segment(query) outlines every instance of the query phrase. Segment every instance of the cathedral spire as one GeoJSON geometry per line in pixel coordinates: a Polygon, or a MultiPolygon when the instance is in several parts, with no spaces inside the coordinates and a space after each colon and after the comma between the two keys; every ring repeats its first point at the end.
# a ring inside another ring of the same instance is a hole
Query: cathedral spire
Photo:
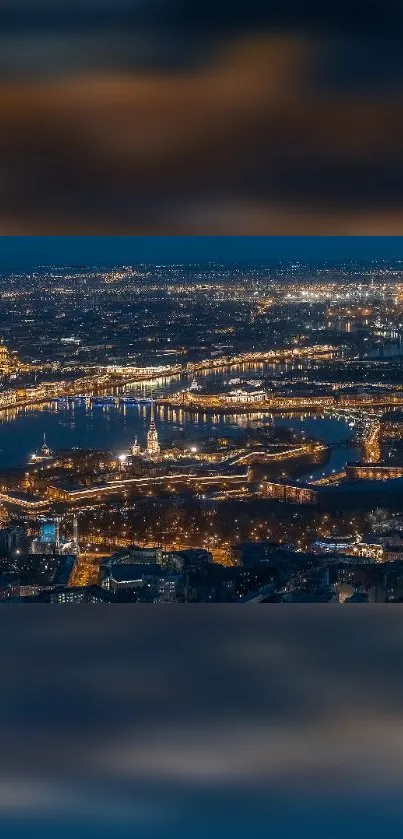
{"type": "Polygon", "coordinates": [[[160,447],[158,437],[158,433],[155,424],[154,403],[153,396],[151,399],[149,429],[147,435],[147,452],[150,457],[158,458],[160,451],[160,447]]]}
{"type": "Polygon", "coordinates": [[[154,401],[153,396],[151,396],[150,417],[149,431],[150,430],[155,430],[155,420],[154,405],[154,401]]]}

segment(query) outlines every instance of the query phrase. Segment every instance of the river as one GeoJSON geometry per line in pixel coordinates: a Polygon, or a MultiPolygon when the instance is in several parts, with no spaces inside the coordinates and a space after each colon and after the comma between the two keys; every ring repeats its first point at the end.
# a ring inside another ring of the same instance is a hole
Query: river
{"type": "MultiPolygon", "coordinates": [[[[77,400],[53,402],[18,412],[12,410],[0,412],[0,468],[24,466],[33,450],[41,446],[44,432],[51,449],[86,448],[108,449],[124,452],[137,435],[140,445],[145,445],[150,409],[148,404],[103,405],[77,400]]],[[[156,422],[161,442],[166,443],[177,437],[196,442],[206,436],[227,434],[236,438],[249,423],[261,422],[277,424],[304,431],[306,435],[318,438],[330,444],[335,443],[351,435],[351,429],[344,419],[323,418],[315,416],[305,416],[301,419],[287,418],[271,418],[267,415],[260,416],[235,415],[190,414],[166,407],[156,408],[156,422]]],[[[302,364],[281,364],[246,365],[218,371],[208,371],[198,376],[198,381],[204,385],[212,384],[218,390],[232,379],[249,377],[270,376],[287,369],[301,369],[302,364]]],[[[153,392],[154,398],[189,387],[192,378],[176,376],[171,378],[162,377],[154,382],[127,386],[123,390],[126,397],[149,397],[153,392]]],[[[348,449],[336,449],[332,452],[328,463],[310,473],[315,477],[321,476],[323,472],[339,471],[347,461],[356,460],[360,455],[353,446],[348,449]]],[[[309,367],[310,363],[306,361],[303,366],[309,367]]]]}
{"type": "MultiPolygon", "coordinates": [[[[41,446],[44,432],[51,449],[84,448],[110,449],[124,452],[137,435],[140,444],[145,445],[150,409],[148,404],[117,406],[112,404],[103,406],[76,401],[68,403],[53,402],[18,414],[3,412],[0,416],[0,468],[24,466],[33,450],[41,446]]],[[[185,439],[191,444],[206,436],[220,435],[239,436],[250,421],[256,424],[256,417],[244,415],[226,417],[209,414],[187,414],[182,411],[165,407],[156,409],[156,423],[161,442],[166,443],[174,439],[185,439]]],[[[345,420],[313,416],[300,418],[274,418],[274,424],[305,432],[306,436],[320,439],[330,444],[335,444],[351,435],[351,429],[345,420]]],[[[359,452],[353,445],[349,448],[333,449],[328,463],[311,472],[314,478],[343,468],[345,462],[359,459],[359,452]]],[[[273,421],[268,415],[260,419],[265,424],[273,421]]]]}

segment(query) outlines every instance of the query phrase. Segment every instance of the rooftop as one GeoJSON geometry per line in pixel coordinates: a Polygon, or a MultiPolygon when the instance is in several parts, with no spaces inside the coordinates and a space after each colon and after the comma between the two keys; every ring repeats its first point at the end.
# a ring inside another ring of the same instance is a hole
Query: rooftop
{"type": "Polygon", "coordinates": [[[109,577],[117,583],[132,582],[138,582],[147,577],[159,577],[164,576],[161,567],[157,563],[137,563],[131,564],[113,565],[109,572],[109,577]]]}

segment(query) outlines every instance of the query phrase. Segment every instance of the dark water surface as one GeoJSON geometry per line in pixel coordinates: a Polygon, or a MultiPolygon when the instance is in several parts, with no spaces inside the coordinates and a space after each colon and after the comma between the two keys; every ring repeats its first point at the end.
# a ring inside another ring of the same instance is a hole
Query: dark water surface
{"type": "MultiPolygon", "coordinates": [[[[147,404],[131,405],[99,405],[76,401],[67,403],[54,402],[17,415],[5,412],[0,415],[0,468],[17,467],[25,465],[32,451],[40,446],[45,432],[50,447],[55,450],[77,447],[82,448],[107,449],[124,452],[137,435],[140,445],[145,445],[151,407],[147,404]]],[[[156,409],[156,424],[162,443],[183,439],[190,445],[206,436],[223,435],[238,436],[249,423],[263,422],[269,424],[272,420],[268,415],[259,419],[242,415],[237,417],[208,414],[190,414],[164,407],[156,409]]],[[[352,432],[345,420],[316,417],[305,417],[301,419],[287,418],[274,420],[275,425],[302,431],[306,434],[332,444],[344,439],[352,432]]],[[[336,449],[332,452],[328,463],[311,473],[316,477],[326,471],[339,470],[346,462],[357,459],[357,450],[352,446],[348,449],[336,449]]]]}

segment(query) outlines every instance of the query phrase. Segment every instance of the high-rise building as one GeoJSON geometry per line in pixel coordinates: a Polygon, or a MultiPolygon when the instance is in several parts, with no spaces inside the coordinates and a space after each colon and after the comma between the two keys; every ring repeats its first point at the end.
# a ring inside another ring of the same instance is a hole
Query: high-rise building
{"type": "Polygon", "coordinates": [[[160,446],[158,438],[158,433],[155,425],[154,406],[154,402],[152,399],[151,403],[150,414],[150,420],[149,429],[147,435],[147,453],[150,457],[154,458],[158,458],[160,454],[160,446]]]}

